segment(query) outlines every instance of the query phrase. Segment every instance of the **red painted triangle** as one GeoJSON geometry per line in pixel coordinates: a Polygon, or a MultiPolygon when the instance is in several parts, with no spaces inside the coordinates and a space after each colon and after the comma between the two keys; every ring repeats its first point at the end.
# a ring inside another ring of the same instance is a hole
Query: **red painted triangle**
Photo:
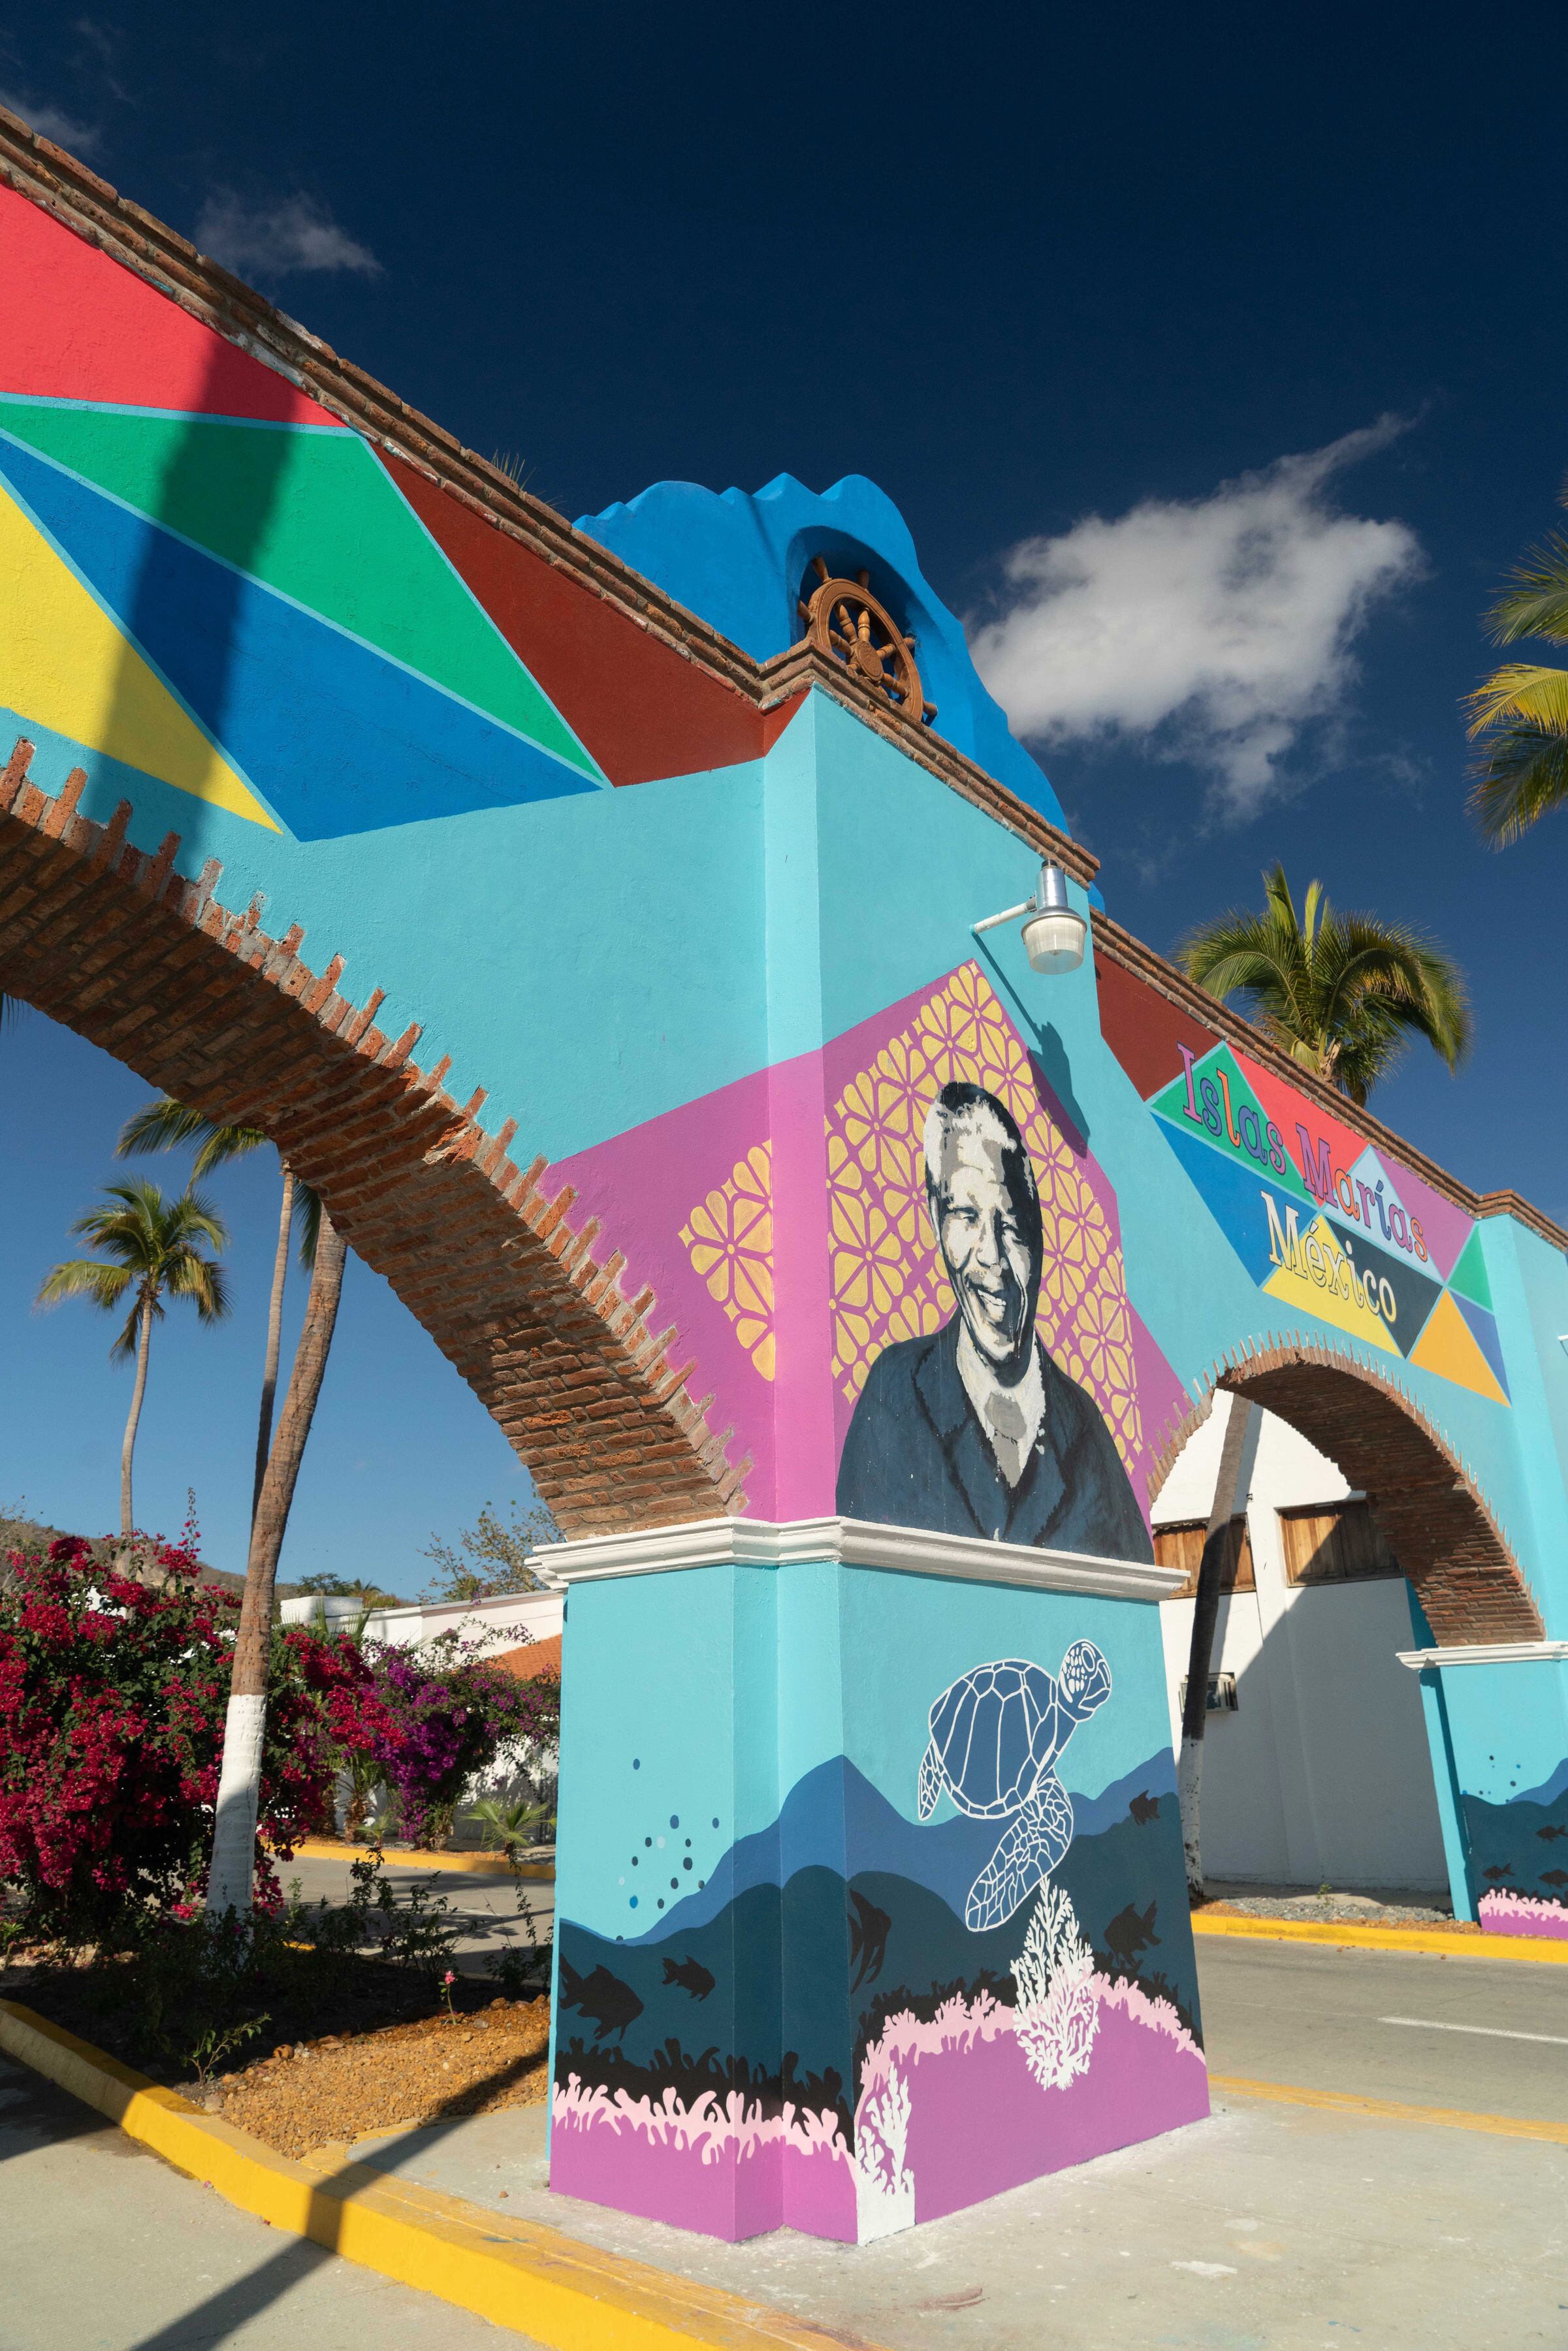
{"type": "Polygon", "coordinates": [[[337,418],[283,376],[228,342],[130,270],[15,191],[0,188],[0,315],[6,324],[0,343],[0,392],[183,411],[260,421],[337,424],[337,418]]]}

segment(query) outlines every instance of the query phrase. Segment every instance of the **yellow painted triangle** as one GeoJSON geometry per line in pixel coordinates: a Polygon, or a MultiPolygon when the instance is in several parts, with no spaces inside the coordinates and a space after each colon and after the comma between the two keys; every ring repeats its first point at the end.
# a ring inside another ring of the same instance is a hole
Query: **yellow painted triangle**
{"type": "Polygon", "coordinates": [[[1444,1290],[1408,1359],[1413,1365],[1438,1374],[1502,1405],[1509,1402],[1451,1296],[1444,1290]]]}
{"type": "Polygon", "coordinates": [[[227,811],[276,831],[280,829],[254,793],[16,502],[0,488],[0,703],[38,725],[227,811]]]}
{"type": "Polygon", "coordinates": [[[1263,1286],[1266,1293],[1307,1312],[1374,1346],[1398,1354],[1399,1350],[1375,1304],[1369,1307],[1354,1256],[1348,1257],[1325,1219],[1318,1215],[1303,1233],[1297,1234],[1294,1212],[1290,1213],[1281,1235],[1270,1238],[1277,1268],[1263,1286]]]}

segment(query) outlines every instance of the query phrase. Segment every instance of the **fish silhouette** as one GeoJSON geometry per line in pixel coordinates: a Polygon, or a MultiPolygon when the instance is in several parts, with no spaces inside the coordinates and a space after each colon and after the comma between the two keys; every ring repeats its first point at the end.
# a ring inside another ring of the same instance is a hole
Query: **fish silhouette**
{"type": "Polygon", "coordinates": [[[1159,1810],[1158,1800],[1151,1798],[1145,1790],[1133,1798],[1129,1806],[1130,1818],[1140,1826],[1157,1818],[1159,1810]]]}
{"type": "Polygon", "coordinates": [[[1109,1922],[1104,1936],[1106,1949],[1124,1969],[1132,1971],[1141,1952],[1161,1941],[1154,1930],[1157,1904],[1152,1901],[1145,1912],[1140,1914],[1131,1902],[1109,1922]]]}
{"type": "Polygon", "coordinates": [[[625,2028],[643,2012],[643,2003],[629,1985],[613,1976],[603,1964],[598,1965],[585,1980],[562,1958],[560,1964],[560,1997],[563,2005],[577,2009],[596,2024],[595,2042],[601,2042],[612,2032],[619,2032],[623,2042],[625,2028]]]}
{"type": "Polygon", "coordinates": [[[705,2001],[715,1988],[716,1979],[708,1970],[694,1959],[688,1956],[679,1963],[668,1958],[664,1959],[663,1980],[666,1986],[678,1985],[695,2000],[705,2001]]]}
{"type": "Polygon", "coordinates": [[[1505,1864],[1488,1867],[1483,1874],[1488,1880],[1497,1882],[1512,1874],[1512,1864],[1505,1864]]]}
{"type": "Polygon", "coordinates": [[[1553,1824],[1542,1827],[1536,1833],[1539,1838],[1544,1841],[1552,1841],[1568,1835],[1568,1825],[1553,1824]]]}
{"type": "Polygon", "coordinates": [[[887,1941],[892,1924],[890,1916],[872,1904],[864,1895],[852,1889],[850,1894],[851,1914],[850,1919],[851,1959],[858,1966],[851,1989],[859,1989],[862,1983],[874,1982],[885,1963],[887,1941]]]}
{"type": "Polygon", "coordinates": [[[1562,1869],[1555,1869],[1550,1872],[1542,1873],[1542,1883],[1558,1886],[1568,1885],[1568,1872],[1562,1869]]]}

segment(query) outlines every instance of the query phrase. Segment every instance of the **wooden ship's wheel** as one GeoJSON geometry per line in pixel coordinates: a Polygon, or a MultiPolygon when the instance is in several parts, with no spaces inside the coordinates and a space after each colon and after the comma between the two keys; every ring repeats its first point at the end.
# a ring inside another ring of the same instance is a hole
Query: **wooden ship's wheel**
{"type": "Polygon", "coordinates": [[[831,576],[826,560],[820,554],[811,560],[819,583],[809,599],[801,598],[797,608],[806,625],[808,641],[819,651],[839,661],[858,680],[880,690],[894,706],[921,724],[936,718],[936,706],[925,701],[915,655],[915,641],[903,633],[870,590],[870,573],[862,569],[854,580],[831,576]]]}

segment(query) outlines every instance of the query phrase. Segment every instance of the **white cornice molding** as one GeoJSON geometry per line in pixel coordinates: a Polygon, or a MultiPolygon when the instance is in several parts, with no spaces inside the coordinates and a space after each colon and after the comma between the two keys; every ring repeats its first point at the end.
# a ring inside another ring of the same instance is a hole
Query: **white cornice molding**
{"type": "Polygon", "coordinates": [[[974,1582],[1155,1602],[1172,1595],[1186,1579],[1181,1570],[831,1517],[779,1523],[729,1517],[547,1545],[529,1556],[529,1564],[552,1582],[565,1583],[728,1564],[770,1567],[824,1562],[974,1582]]]}
{"type": "Polygon", "coordinates": [[[1396,1653],[1399,1662],[1411,1670],[1463,1666],[1507,1665],[1530,1662],[1558,1662],[1568,1660],[1568,1641],[1542,1640],[1538,1642],[1458,1646],[1396,1653]]]}

